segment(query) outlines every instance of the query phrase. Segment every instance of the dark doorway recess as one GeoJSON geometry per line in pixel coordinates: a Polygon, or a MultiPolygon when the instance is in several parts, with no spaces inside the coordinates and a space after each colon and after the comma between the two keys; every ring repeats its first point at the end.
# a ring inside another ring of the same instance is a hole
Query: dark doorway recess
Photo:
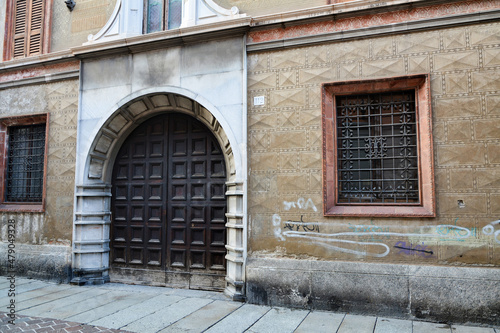
{"type": "Polygon", "coordinates": [[[226,201],[225,193],[226,171],[224,156],[218,142],[206,126],[191,116],[169,113],[149,119],[130,134],[120,149],[113,168],[111,244],[111,279],[116,281],[198,289],[223,290],[226,271],[225,255],[226,233],[225,225],[226,201]]]}

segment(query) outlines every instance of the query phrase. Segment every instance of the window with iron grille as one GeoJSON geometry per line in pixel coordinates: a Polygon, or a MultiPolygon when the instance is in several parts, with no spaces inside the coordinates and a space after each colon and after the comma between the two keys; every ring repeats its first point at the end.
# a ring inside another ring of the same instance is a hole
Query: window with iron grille
{"type": "Polygon", "coordinates": [[[44,170],[45,134],[46,131],[45,124],[37,124],[39,125],[21,126],[14,126],[9,128],[8,154],[6,171],[5,202],[42,202],[44,170]]]}
{"type": "Polygon", "coordinates": [[[147,33],[179,28],[181,23],[182,15],[182,0],[147,0],[145,3],[145,8],[144,13],[145,17],[144,22],[144,32],[147,33]]]}
{"type": "Polygon", "coordinates": [[[47,153],[48,114],[32,114],[32,115],[8,117],[0,119],[0,165],[0,207],[0,211],[33,212],[43,212],[45,208],[45,188],[47,153]]]}
{"type": "Polygon", "coordinates": [[[383,216],[430,217],[435,216],[434,172],[432,138],[432,122],[429,75],[422,74],[399,77],[327,83],[322,85],[323,170],[324,216],[383,216]]]}
{"type": "Polygon", "coordinates": [[[419,193],[417,143],[415,103],[415,90],[400,91],[371,94],[360,94],[336,97],[337,140],[338,189],[338,203],[419,203],[419,193]]]}

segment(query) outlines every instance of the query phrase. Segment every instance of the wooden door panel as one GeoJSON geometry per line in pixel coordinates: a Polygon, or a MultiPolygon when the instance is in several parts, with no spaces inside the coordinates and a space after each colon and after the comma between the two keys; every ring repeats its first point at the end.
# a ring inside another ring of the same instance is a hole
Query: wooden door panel
{"type": "Polygon", "coordinates": [[[225,242],[226,238],[225,221],[226,206],[225,191],[226,172],[224,158],[217,141],[204,125],[189,116],[169,114],[153,118],[139,127],[128,137],[120,151],[115,162],[113,177],[113,196],[112,201],[113,213],[111,245],[111,262],[115,267],[157,269],[171,271],[221,274],[225,269],[225,242]]]}

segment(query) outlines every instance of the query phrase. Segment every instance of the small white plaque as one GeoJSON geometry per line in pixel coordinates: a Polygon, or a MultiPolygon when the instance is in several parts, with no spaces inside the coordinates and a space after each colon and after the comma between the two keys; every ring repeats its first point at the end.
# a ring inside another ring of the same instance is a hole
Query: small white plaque
{"type": "Polygon", "coordinates": [[[254,99],[254,106],[264,105],[265,103],[265,97],[263,96],[255,96],[254,99]]]}

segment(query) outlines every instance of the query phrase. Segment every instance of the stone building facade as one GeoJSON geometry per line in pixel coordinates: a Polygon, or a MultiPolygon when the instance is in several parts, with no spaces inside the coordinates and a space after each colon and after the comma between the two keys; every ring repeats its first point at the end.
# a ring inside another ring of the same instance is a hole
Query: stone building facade
{"type": "MultiPolygon", "coordinates": [[[[254,303],[440,320],[499,323],[500,207],[500,33],[498,1],[374,0],[308,2],[205,0],[183,2],[179,27],[148,33],[148,1],[79,1],[71,12],[63,2],[50,2],[46,23],[51,29],[39,54],[11,59],[11,12],[0,12],[3,60],[0,64],[0,128],[3,161],[7,161],[11,127],[46,124],[46,155],[43,200],[29,205],[0,200],[1,219],[0,248],[8,249],[8,221],[16,221],[17,274],[79,284],[105,283],[111,281],[224,291],[230,297],[254,303]]],[[[0,161],[4,191],[9,191],[5,163],[0,161]]],[[[0,8],[11,8],[16,1],[0,0],[0,8]]],[[[0,258],[2,273],[7,271],[6,258],[0,258]]]]}
{"type": "Polygon", "coordinates": [[[422,32],[406,28],[401,33],[360,39],[340,40],[285,49],[256,50],[249,53],[249,211],[249,258],[247,262],[247,293],[252,302],[312,306],[334,310],[365,311],[391,314],[395,312],[439,318],[449,311],[460,316],[493,317],[497,307],[482,303],[492,292],[498,294],[496,273],[499,262],[498,223],[498,154],[499,150],[498,103],[498,23],[480,23],[422,32]],[[389,217],[372,215],[324,217],[325,179],[324,148],[325,142],[324,83],[399,77],[422,73],[429,73],[432,117],[433,151],[436,210],[435,217],[410,217],[396,213],[389,217]],[[265,96],[265,105],[252,105],[253,96],[265,96]],[[459,290],[464,293],[452,301],[442,301],[451,295],[457,296],[459,290]]]}
{"type": "MultiPolygon", "coordinates": [[[[69,283],[71,276],[71,267],[76,150],[79,96],[79,61],[72,56],[69,48],[83,43],[89,33],[96,33],[108,19],[114,6],[110,1],[87,1],[69,15],[65,3],[55,2],[50,10],[52,15],[46,17],[47,24],[52,24],[52,38],[46,42],[50,44],[50,52],[31,57],[12,60],[4,57],[0,65],[0,112],[2,121],[23,119],[27,116],[38,115],[47,115],[46,125],[49,129],[46,136],[45,195],[42,207],[30,207],[15,205],[2,205],[1,249],[3,253],[7,253],[8,227],[8,219],[16,222],[16,271],[22,275],[69,283]],[[104,16],[97,27],[87,22],[76,30],[72,26],[86,20],[87,12],[83,10],[84,5],[89,8],[102,7],[103,2],[106,8],[98,14],[104,16]]],[[[2,39],[0,46],[1,53],[5,55],[7,22],[12,19],[5,9],[10,5],[9,1],[1,1],[0,32],[2,39]]],[[[6,268],[7,256],[1,259],[2,269],[6,268]]],[[[3,129],[2,146],[4,149],[6,137],[3,129]]],[[[2,175],[6,171],[2,164],[2,175]]],[[[2,149],[2,159],[6,158],[2,149]]]]}

